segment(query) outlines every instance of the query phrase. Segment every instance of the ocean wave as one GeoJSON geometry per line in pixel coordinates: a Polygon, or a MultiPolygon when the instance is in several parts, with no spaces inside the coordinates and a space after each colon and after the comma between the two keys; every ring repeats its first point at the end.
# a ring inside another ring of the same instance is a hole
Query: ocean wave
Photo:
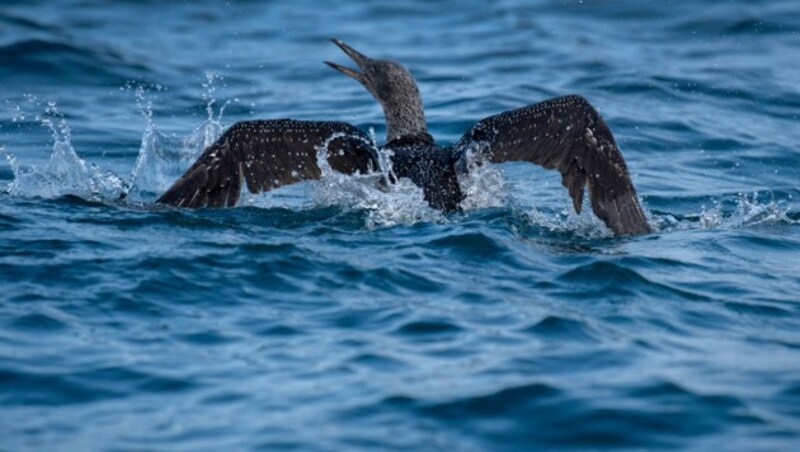
{"type": "Polygon", "coordinates": [[[390,6],[352,2],[323,9],[310,0],[290,3],[63,0],[58,2],[4,2],[0,16],[0,234],[0,387],[2,447],[13,450],[156,449],[411,449],[416,450],[603,449],[791,449],[800,437],[800,351],[798,162],[796,64],[797,8],[793,0],[598,2],[572,0],[420,3],[390,6]],[[401,60],[418,78],[430,131],[442,144],[456,139],[479,118],[572,91],[589,97],[616,135],[654,233],[617,238],[593,215],[589,202],[577,216],[557,173],[525,164],[486,165],[461,183],[468,195],[463,213],[443,214],[430,208],[413,183],[377,190],[374,178],[345,176],[325,169],[322,180],[243,198],[233,209],[174,209],[153,202],[230,123],[246,119],[287,117],[347,121],[381,139],[386,130],[380,106],[358,84],[330,71],[318,61],[343,57],[326,39],[338,35],[371,56],[401,60]]]}
{"type": "Polygon", "coordinates": [[[14,27],[29,31],[51,32],[49,33],[61,31],[56,27],[48,25],[41,21],[27,17],[11,14],[5,11],[0,11],[0,22],[10,27],[14,27]]]}
{"type": "Polygon", "coordinates": [[[771,11],[766,14],[751,14],[743,13],[744,17],[730,17],[722,18],[715,14],[696,18],[675,24],[671,27],[671,31],[679,33],[691,33],[697,35],[709,37],[732,36],[742,36],[754,38],[778,34],[796,34],[800,29],[795,21],[782,19],[781,16],[796,15],[796,11],[775,12],[771,11]]]}
{"type": "Polygon", "coordinates": [[[58,82],[60,86],[90,83],[117,88],[129,80],[148,75],[149,71],[145,65],[130,61],[122,54],[110,48],[85,43],[78,45],[59,40],[41,39],[28,39],[0,46],[0,59],[4,63],[0,72],[0,80],[10,84],[19,84],[23,79],[28,83],[34,80],[47,83],[52,82],[52,73],[60,74],[58,82]]]}

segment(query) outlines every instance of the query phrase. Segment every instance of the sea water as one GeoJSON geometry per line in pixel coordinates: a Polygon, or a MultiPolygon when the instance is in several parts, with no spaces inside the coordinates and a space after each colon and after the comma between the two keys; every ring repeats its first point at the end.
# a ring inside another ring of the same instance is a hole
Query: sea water
{"type": "Polygon", "coordinates": [[[272,2],[36,0],[0,3],[0,369],[0,450],[193,450],[298,449],[530,450],[556,448],[659,448],[791,450],[800,446],[800,50],[800,10],[795,1],[614,1],[272,2]],[[183,210],[152,203],[228,125],[251,118],[346,120],[383,142],[385,129],[381,108],[361,86],[322,64],[323,59],[352,65],[330,39],[336,36],[369,56],[399,60],[411,70],[420,85],[430,132],[443,144],[454,142],[480,118],[560,95],[580,93],[599,109],[617,138],[655,233],[634,237],[613,237],[587,208],[577,216],[557,173],[520,163],[484,168],[465,183],[464,213],[442,214],[427,207],[418,188],[404,181],[386,192],[362,179],[324,171],[322,180],[244,197],[236,209],[183,210]]]}

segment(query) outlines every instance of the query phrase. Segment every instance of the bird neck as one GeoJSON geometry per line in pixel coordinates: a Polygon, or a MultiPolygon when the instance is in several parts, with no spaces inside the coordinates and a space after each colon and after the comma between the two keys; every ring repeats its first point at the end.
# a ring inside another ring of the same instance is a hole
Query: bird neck
{"type": "Polygon", "coordinates": [[[434,145],[434,138],[428,133],[423,131],[423,133],[412,135],[406,135],[390,140],[385,143],[384,147],[389,148],[395,148],[411,146],[428,145],[434,145]]]}
{"type": "Polygon", "coordinates": [[[400,98],[392,98],[387,101],[381,102],[383,107],[384,112],[387,125],[387,142],[401,138],[407,137],[428,135],[426,122],[421,99],[418,93],[409,93],[405,92],[400,98]]]}

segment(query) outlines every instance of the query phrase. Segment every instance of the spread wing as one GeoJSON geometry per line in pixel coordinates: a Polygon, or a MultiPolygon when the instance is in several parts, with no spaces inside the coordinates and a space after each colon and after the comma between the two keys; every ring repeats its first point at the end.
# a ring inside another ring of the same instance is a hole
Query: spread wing
{"type": "Polygon", "coordinates": [[[477,146],[481,156],[486,157],[492,162],[528,161],[550,169],[556,169],[562,174],[562,184],[568,189],[576,212],[581,213],[584,187],[588,182],[592,210],[616,234],[634,234],[650,232],[650,227],[640,205],[624,160],[609,128],[593,107],[583,97],[572,95],[552,99],[526,107],[486,118],[479,122],[466,133],[457,146],[463,150],[477,146]]]}
{"type": "Polygon", "coordinates": [[[304,180],[319,179],[321,171],[317,163],[317,150],[323,146],[327,147],[327,159],[332,169],[343,173],[368,172],[378,167],[377,154],[366,134],[349,124],[340,122],[323,122],[283,119],[239,122],[230,127],[215,143],[207,148],[192,166],[155,202],[189,208],[234,206],[238,200],[243,181],[251,193],[257,193],[304,180]]]}

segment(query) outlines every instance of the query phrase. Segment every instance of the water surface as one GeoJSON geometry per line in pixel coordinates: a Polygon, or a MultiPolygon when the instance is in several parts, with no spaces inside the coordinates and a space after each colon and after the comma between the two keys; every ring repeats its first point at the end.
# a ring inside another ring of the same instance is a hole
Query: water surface
{"type": "Polygon", "coordinates": [[[6,159],[0,172],[0,449],[19,450],[371,449],[517,450],[560,447],[595,448],[791,449],[800,443],[800,134],[797,127],[800,108],[800,13],[794,1],[636,2],[547,1],[355,3],[194,2],[66,0],[4,2],[0,9],[0,147],[6,159]],[[241,119],[288,117],[348,121],[382,138],[385,131],[381,109],[361,86],[320,63],[347,60],[327,39],[337,36],[371,56],[393,58],[407,65],[419,81],[431,133],[442,143],[452,142],[482,117],[558,95],[580,93],[598,107],[617,137],[656,233],[616,239],[588,212],[576,217],[558,175],[519,163],[487,171],[473,181],[465,213],[446,216],[428,209],[413,186],[382,194],[356,179],[327,174],[323,181],[247,198],[235,209],[190,211],[153,206],[153,201],[224,128],[241,119]]]}

